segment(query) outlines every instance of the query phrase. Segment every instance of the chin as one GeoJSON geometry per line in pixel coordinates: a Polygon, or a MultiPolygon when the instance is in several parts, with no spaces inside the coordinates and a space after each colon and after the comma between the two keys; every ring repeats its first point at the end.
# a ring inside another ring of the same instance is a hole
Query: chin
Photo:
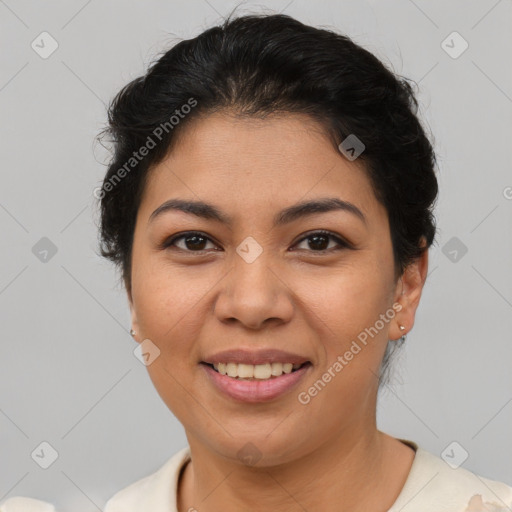
{"type": "Polygon", "coordinates": [[[273,435],[269,436],[265,434],[240,436],[236,438],[227,437],[222,441],[209,441],[212,450],[216,452],[217,454],[230,460],[239,461],[239,463],[246,466],[263,467],[272,467],[292,462],[303,455],[307,452],[307,447],[299,445],[299,440],[292,439],[285,431],[281,436],[273,435]]]}

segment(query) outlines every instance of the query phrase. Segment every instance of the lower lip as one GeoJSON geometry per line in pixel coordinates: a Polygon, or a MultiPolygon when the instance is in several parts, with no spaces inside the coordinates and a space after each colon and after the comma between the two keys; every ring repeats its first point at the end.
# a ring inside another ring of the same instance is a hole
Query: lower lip
{"type": "Polygon", "coordinates": [[[235,400],[252,403],[269,401],[278,397],[291,390],[305,375],[312,364],[308,363],[297,370],[290,373],[264,380],[242,380],[223,375],[206,364],[201,364],[209,378],[217,388],[219,390],[235,400]]]}

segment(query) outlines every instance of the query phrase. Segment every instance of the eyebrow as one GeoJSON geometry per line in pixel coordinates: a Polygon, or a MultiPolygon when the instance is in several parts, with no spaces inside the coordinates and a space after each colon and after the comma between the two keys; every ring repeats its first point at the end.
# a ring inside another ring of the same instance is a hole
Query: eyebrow
{"type": "MultiPolygon", "coordinates": [[[[286,208],[277,214],[274,218],[274,226],[281,226],[314,214],[335,211],[346,211],[356,216],[366,224],[367,220],[362,211],[353,204],[338,198],[329,197],[301,202],[286,208]]],[[[213,205],[201,201],[183,200],[174,198],[165,202],[153,211],[148,220],[148,224],[165,212],[172,211],[179,211],[187,213],[203,219],[216,221],[227,225],[231,227],[233,223],[233,219],[213,205]]]]}

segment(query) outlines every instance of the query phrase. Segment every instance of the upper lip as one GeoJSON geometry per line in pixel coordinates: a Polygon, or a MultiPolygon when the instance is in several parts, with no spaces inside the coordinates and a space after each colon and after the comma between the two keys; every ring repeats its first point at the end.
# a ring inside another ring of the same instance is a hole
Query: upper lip
{"type": "Polygon", "coordinates": [[[225,350],[208,356],[204,358],[203,362],[210,364],[219,363],[228,363],[249,364],[256,365],[268,363],[285,363],[302,364],[310,360],[298,354],[271,348],[266,349],[253,350],[239,349],[235,349],[225,350]]]}

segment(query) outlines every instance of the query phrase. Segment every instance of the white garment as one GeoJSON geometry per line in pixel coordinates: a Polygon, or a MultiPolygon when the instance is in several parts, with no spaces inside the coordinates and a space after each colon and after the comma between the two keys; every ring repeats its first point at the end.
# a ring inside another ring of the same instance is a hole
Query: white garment
{"type": "MultiPolygon", "coordinates": [[[[512,512],[512,487],[504,483],[484,478],[461,467],[453,469],[441,458],[421,448],[413,441],[399,439],[414,449],[416,453],[409,475],[401,492],[393,505],[387,512],[512,512]]],[[[154,473],[139,480],[119,491],[109,499],[105,506],[104,512],[177,512],[177,485],[181,469],[190,458],[189,446],[179,451],[154,473]]]]}
{"type": "Polygon", "coordinates": [[[55,507],[48,503],[30,498],[17,497],[10,498],[2,504],[0,504],[0,512],[55,512],[55,507]]]}
{"type": "MultiPolygon", "coordinates": [[[[453,469],[440,458],[421,448],[413,441],[399,439],[414,449],[416,453],[412,466],[404,486],[395,502],[387,512],[512,512],[512,487],[504,483],[484,478],[461,467],[453,469]]],[[[155,472],[133,483],[112,496],[105,505],[104,512],[177,512],[177,488],[180,471],[190,459],[189,446],[175,454],[155,472]]],[[[0,512],[55,512],[53,505],[29,498],[13,497],[0,505],[0,512]]]]}

